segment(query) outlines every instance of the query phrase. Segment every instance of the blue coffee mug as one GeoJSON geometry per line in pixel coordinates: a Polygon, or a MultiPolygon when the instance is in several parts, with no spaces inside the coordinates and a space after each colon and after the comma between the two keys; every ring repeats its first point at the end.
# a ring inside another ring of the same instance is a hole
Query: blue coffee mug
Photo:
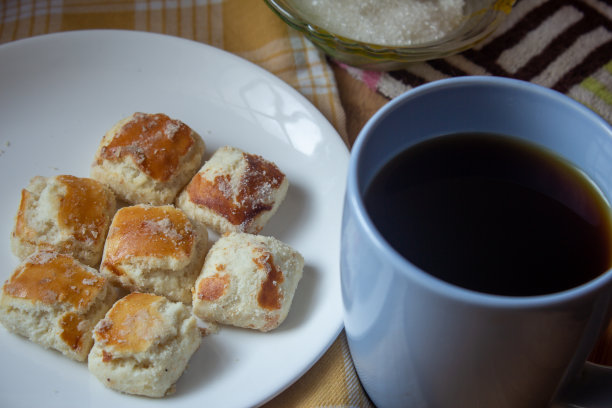
{"type": "Polygon", "coordinates": [[[351,354],[359,377],[372,401],[379,407],[507,407],[511,408],[571,404],[575,406],[612,407],[612,369],[585,362],[597,339],[612,315],[612,269],[586,283],[562,292],[526,297],[510,297],[481,293],[455,286],[429,275],[396,252],[375,227],[363,201],[366,188],[380,169],[399,153],[419,142],[443,135],[468,132],[484,132],[521,138],[549,149],[577,166],[598,186],[608,203],[612,202],[612,129],[608,123],[574,100],[555,91],[522,81],[495,77],[464,77],[437,81],[411,90],[391,101],[372,117],[360,133],[351,154],[344,210],[341,243],[341,280],[345,327],[351,354]]]}

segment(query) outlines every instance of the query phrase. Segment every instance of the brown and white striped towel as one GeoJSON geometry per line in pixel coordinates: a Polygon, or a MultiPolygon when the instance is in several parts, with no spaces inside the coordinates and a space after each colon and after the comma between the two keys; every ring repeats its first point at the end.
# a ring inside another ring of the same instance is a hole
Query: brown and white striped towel
{"type": "Polygon", "coordinates": [[[492,75],[522,79],[554,89],[568,95],[581,102],[612,123],[612,0],[518,0],[508,17],[493,35],[473,49],[451,57],[414,64],[402,70],[387,72],[366,71],[344,66],[351,74],[390,99],[395,97],[407,90],[422,84],[443,78],[468,75],[492,75]]]}

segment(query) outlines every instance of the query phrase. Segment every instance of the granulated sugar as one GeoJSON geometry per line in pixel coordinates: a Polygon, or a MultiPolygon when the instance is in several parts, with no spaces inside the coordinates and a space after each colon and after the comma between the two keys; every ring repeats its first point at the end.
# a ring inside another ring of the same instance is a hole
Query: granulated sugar
{"type": "Polygon", "coordinates": [[[383,45],[411,45],[440,39],[459,25],[464,15],[464,0],[302,0],[295,3],[312,18],[313,23],[329,31],[342,36],[365,42],[383,45]]]}

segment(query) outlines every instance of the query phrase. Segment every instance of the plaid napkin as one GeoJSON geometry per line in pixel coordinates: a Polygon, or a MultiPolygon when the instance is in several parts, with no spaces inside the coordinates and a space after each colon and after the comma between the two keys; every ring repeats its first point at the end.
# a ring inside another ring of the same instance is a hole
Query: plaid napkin
{"type": "MultiPolygon", "coordinates": [[[[60,31],[91,29],[125,29],[163,33],[202,42],[231,52],[257,64],[281,78],[308,98],[327,118],[346,142],[345,119],[332,70],[325,60],[308,41],[285,25],[262,1],[223,0],[164,1],[142,0],[114,0],[110,1],[88,0],[3,0],[0,4],[0,44],[29,37],[60,31]]],[[[320,360],[296,383],[264,406],[269,407],[367,407],[372,406],[362,390],[351,361],[345,336],[343,332],[320,360]]]]}
{"type": "Polygon", "coordinates": [[[490,38],[473,49],[451,57],[414,64],[405,69],[389,72],[366,71],[344,66],[352,75],[390,99],[416,86],[443,78],[468,75],[491,75],[516,78],[548,87],[568,95],[592,109],[602,117],[612,123],[612,5],[610,1],[588,0],[518,0],[508,17],[490,38]]]}

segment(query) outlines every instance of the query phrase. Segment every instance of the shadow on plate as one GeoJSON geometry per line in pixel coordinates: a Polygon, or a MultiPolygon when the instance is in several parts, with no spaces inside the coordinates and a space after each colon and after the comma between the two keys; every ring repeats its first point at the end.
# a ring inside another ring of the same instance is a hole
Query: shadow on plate
{"type": "Polygon", "coordinates": [[[215,334],[202,337],[202,342],[199,349],[194,354],[190,360],[187,368],[179,380],[176,385],[177,390],[175,394],[168,397],[171,399],[180,397],[194,392],[201,391],[203,387],[207,387],[214,382],[214,379],[222,375],[223,367],[228,365],[223,361],[228,359],[222,337],[215,334]]]}
{"type": "Polygon", "coordinates": [[[285,321],[276,329],[272,332],[281,332],[294,330],[305,324],[315,307],[315,295],[321,282],[320,276],[315,268],[305,265],[302,278],[299,283],[288,315],[285,321]]]}
{"type": "Polygon", "coordinates": [[[290,184],[287,195],[283,203],[279,207],[276,214],[272,216],[260,234],[270,236],[270,235],[282,240],[282,237],[289,236],[300,227],[304,223],[308,216],[309,198],[305,190],[300,185],[290,184]]]}

